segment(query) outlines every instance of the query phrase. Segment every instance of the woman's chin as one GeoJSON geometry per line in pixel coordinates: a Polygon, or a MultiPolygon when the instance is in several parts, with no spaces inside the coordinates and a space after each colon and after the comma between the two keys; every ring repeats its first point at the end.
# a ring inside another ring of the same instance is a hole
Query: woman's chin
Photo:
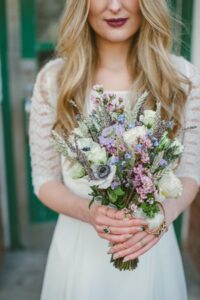
{"type": "Polygon", "coordinates": [[[113,33],[110,34],[110,35],[103,37],[102,38],[107,41],[109,42],[116,43],[122,43],[130,39],[132,37],[128,36],[127,36],[121,33],[119,34],[117,34],[113,32],[113,33]]]}

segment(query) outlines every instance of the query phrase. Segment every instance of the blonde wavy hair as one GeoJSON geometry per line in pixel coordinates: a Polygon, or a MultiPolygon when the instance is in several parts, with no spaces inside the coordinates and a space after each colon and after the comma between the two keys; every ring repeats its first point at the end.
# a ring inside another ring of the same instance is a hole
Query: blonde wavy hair
{"type": "MultiPolygon", "coordinates": [[[[189,90],[191,85],[189,79],[180,74],[173,65],[171,57],[172,37],[172,23],[168,6],[166,0],[139,0],[140,8],[142,16],[142,23],[139,32],[134,36],[127,60],[128,69],[133,79],[131,90],[132,92],[132,104],[134,105],[136,95],[141,94],[146,90],[150,91],[147,102],[149,107],[155,107],[155,99],[159,99],[162,104],[162,114],[164,119],[173,117],[176,123],[174,130],[174,134],[181,128],[182,122],[183,110],[189,90]]],[[[60,31],[57,48],[57,55],[65,60],[58,77],[59,93],[57,107],[57,120],[54,125],[54,129],[60,129],[67,134],[76,126],[76,109],[69,103],[72,98],[81,112],[83,111],[84,101],[88,97],[92,82],[92,77],[98,66],[99,59],[98,52],[95,42],[95,34],[88,23],[89,4],[89,0],[68,0],[66,6],[61,22],[60,31]]]]}

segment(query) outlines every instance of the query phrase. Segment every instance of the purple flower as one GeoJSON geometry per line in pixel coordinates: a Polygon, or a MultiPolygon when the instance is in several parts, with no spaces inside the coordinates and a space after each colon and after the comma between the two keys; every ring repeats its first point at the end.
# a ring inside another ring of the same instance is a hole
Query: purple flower
{"type": "Polygon", "coordinates": [[[158,143],[160,142],[156,141],[152,144],[156,147],[160,144],[158,143]]]}
{"type": "Polygon", "coordinates": [[[157,138],[153,137],[152,139],[153,143],[153,146],[156,147],[160,144],[159,143],[157,138]]]}
{"type": "Polygon", "coordinates": [[[105,146],[110,145],[114,146],[115,142],[114,138],[115,134],[115,132],[113,126],[109,126],[111,127],[106,127],[102,132],[101,136],[99,137],[99,141],[102,146],[105,146]]]}
{"type": "Polygon", "coordinates": [[[121,125],[117,125],[117,124],[113,126],[115,129],[116,135],[120,137],[124,132],[125,131],[124,126],[120,124],[121,125]]]}
{"type": "Polygon", "coordinates": [[[114,180],[113,182],[112,180],[111,187],[113,190],[120,186],[120,181],[114,180]]]}
{"type": "Polygon", "coordinates": [[[126,154],[125,152],[125,159],[127,159],[127,160],[132,158],[132,157],[131,153],[127,152],[126,154]]]}
{"type": "Polygon", "coordinates": [[[169,164],[168,163],[165,159],[161,159],[159,162],[159,166],[164,167],[165,167],[169,164]]]}
{"type": "Polygon", "coordinates": [[[125,119],[125,116],[122,114],[120,114],[117,119],[120,123],[124,123],[125,119]]]}
{"type": "Polygon", "coordinates": [[[142,144],[137,144],[134,149],[136,153],[141,153],[142,149],[142,144]]]}
{"type": "Polygon", "coordinates": [[[119,156],[113,156],[109,159],[109,163],[112,164],[117,164],[119,161],[119,156]]]}

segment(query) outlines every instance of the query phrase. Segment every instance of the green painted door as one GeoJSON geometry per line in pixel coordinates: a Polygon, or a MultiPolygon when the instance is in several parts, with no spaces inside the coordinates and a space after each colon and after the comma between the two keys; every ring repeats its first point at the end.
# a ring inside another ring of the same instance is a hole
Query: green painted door
{"type": "MultiPolygon", "coordinates": [[[[177,37],[178,41],[177,45],[175,45],[174,49],[177,54],[183,56],[190,61],[191,57],[192,35],[192,27],[193,13],[193,9],[194,1],[193,0],[187,1],[189,0],[172,0],[171,3],[172,10],[174,11],[174,16],[178,16],[178,19],[181,19],[183,25],[177,24],[175,30],[175,35],[177,31],[177,37]]],[[[175,228],[176,234],[179,244],[181,244],[181,236],[182,224],[183,216],[181,215],[175,222],[175,228]]]]}
{"type": "Polygon", "coordinates": [[[10,245],[11,249],[21,247],[21,244],[19,236],[19,228],[17,204],[16,182],[15,179],[16,178],[13,148],[12,121],[11,109],[10,104],[9,82],[8,61],[8,54],[7,33],[6,4],[6,0],[0,0],[0,81],[1,79],[0,86],[1,84],[0,93],[0,106],[2,118],[1,126],[2,126],[1,130],[3,133],[4,144],[4,148],[5,182],[6,186],[5,189],[7,192],[6,198],[8,199],[8,207],[9,229],[9,233],[10,245]]]}
{"type": "Polygon", "coordinates": [[[44,0],[20,0],[21,36],[21,58],[24,65],[31,69],[31,66],[34,66],[32,70],[32,82],[24,82],[26,92],[23,103],[24,117],[24,136],[26,143],[26,155],[27,177],[28,201],[29,219],[30,223],[39,223],[53,221],[57,220],[57,214],[53,211],[49,209],[40,202],[34,194],[33,191],[31,175],[31,170],[29,146],[28,133],[29,115],[31,102],[30,100],[32,87],[34,83],[35,77],[41,66],[53,56],[54,52],[54,46],[56,39],[59,18],[62,12],[63,7],[66,1],[62,0],[58,1],[50,0],[42,1],[44,0]]]}

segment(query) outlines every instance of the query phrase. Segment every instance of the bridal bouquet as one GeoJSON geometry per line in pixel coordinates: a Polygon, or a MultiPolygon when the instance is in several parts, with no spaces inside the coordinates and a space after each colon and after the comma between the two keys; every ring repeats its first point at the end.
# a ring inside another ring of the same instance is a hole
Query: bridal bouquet
{"type": "MultiPolygon", "coordinates": [[[[182,194],[182,186],[180,180],[176,177],[173,171],[183,150],[182,144],[176,139],[170,139],[170,132],[173,128],[173,122],[161,120],[161,105],[158,101],[156,111],[144,109],[144,105],[148,95],[146,92],[138,98],[134,107],[132,110],[127,110],[125,106],[124,99],[113,94],[105,94],[102,86],[94,86],[95,94],[92,98],[94,108],[89,116],[84,116],[80,113],[77,114],[77,122],[78,126],[73,129],[69,137],[52,130],[52,141],[55,145],[57,150],[73,162],[72,168],[70,172],[73,179],[77,179],[85,177],[91,189],[91,199],[90,206],[95,200],[101,204],[114,207],[118,210],[122,210],[133,217],[145,218],[148,222],[149,229],[157,229],[163,222],[164,217],[159,204],[166,198],[171,197],[175,198],[182,194]]],[[[111,261],[115,267],[121,270],[132,270],[137,267],[138,259],[126,262],[121,258],[114,260],[112,254],[111,261]]],[[[75,102],[71,100],[71,104],[77,108],[75,102]]]]}

